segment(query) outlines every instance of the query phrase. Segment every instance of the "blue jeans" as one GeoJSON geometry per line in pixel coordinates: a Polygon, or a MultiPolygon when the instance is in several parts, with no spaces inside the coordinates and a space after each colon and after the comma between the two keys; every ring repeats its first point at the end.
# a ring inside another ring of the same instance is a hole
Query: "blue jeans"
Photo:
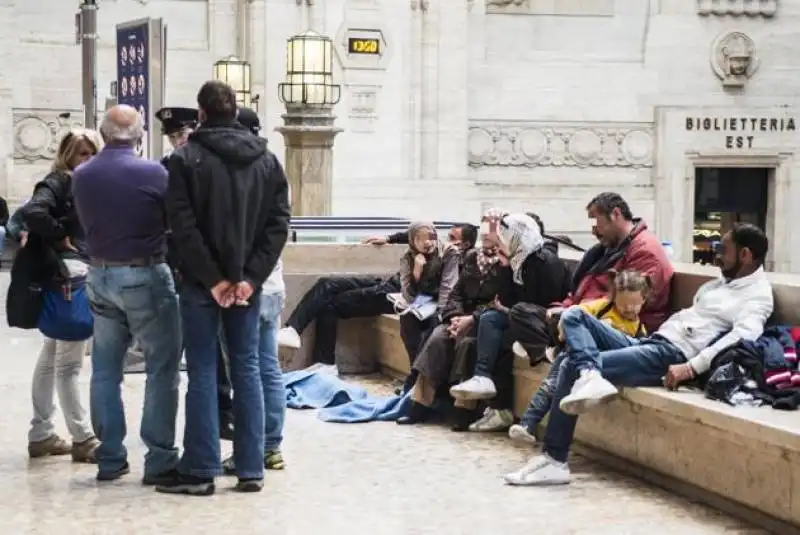
{"type": "Polygon", "coordinates": [[[207,289],[188,285],[183,285],[180,303],[188,378],[185,412],[184,452],[178,467],[181,473],[200,478],[212,478],[222,474],[220,458],[217,361],[219,348],[218,325],[222,323],[227,346],[234,397],[234,459],[239,479],[257,479],[263,477],[264,433],[264,401],[258,360],[260,294],[257,288],[246,307],[235,306],[225,309],[219,307],[207,289]]]}
{"type": "Polygon", "coordinates": [[[259,328],[259,359],[264,401],[264,451],[280,449],[283,438],[283,431],[286,408],[286,391],[278,356],[277,332],[280,326],[281,313],[285,303],[285,294],[281,293],[274,294],[263,294],[261,298],[259,328]]]}
{"type": "Polygon", "coordinates": [[[132,338],[139,340],[145,357],[146,384],[144,405],[140,433],[148,451],[145,457],[145,475],[159,475],[172,469],[178,464],[178,451],[175,445],[175,429],[178,404],[179,366],[181,351],[180,321],[177,297],[171,272],[165,263],[149,267],[90,267],[87,280],[87,292],[94,314],[94,330],[90,395],[91,418],[94,431],[101,443],[96,452],[99,473],[110,473],[121,469],[127,461],[127,450],[123,444],[126,434],[126,424],[120,386],[123,378],[123,362],[132,338]]]}
{"type": "Polygon", "coordinates": [[[0,260],[2,260],[2,254],[3,256],[5,242],[7,231],[5,226],[0,225],[0,260]]]}
{"type": "Polygon", "coordinates": [[[477,354],[474,374],[478,376],[482,376],[491,378],[494,370],[495,364],[500,353],[505,332],[509,326],[509,318],[507,313],[494,310],[488,310],[479,316],[476,343],[477,354]]]}
{"type": "Polygon", "coordinates": [[[569,394],[581,371],[598,368],[607,380],[616,385],[629,387],[646,386],[659,386],[669,366],[685,362],[686,358],[678,348],[666,340],[657,336],[641,339],[632,338],[607,325],[581,309],[573,308],[562,314],[562,328],[567,345],[566,358],[558,377],[544,441],[543,451],[558,462],[566,462],[573,439],[577,417],[563,413],[559,406],[562,399],[569,394]]]}
{"type": "Polygon", "coordinates": [[[552,406],[552,402],[560,371],[565,362],[566,354],[562,350],[552,364],[549,372],[534,395],[531,399],[528,407],[520,419],[520,424],[530,433],[535,435],[538,425],[550,411],[552,406]]]}

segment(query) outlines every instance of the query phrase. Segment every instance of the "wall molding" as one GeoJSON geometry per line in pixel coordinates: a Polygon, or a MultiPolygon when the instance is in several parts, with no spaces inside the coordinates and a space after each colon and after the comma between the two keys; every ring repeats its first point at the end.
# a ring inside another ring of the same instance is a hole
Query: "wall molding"
{"type": "Polygon", "coordinates": [[[697,0],[697,14],[705,16],[730,16],[773,17],[777,13],[778,5],[778,0],[697,0]]]}
{"type": "Polygon", "coordinates": [[[654,123],[582,122],[536,122],[514,121],[472,120],[469,125],[468,146],[469,166],[474,167],[577,167],[581,168],[596,167],[614,167],[649,168],[653,166],[654,142],[654,123]]]}

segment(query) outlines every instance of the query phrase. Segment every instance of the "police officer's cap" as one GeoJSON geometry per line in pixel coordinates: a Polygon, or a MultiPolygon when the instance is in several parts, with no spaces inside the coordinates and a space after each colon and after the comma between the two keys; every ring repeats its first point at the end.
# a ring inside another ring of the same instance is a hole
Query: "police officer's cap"
{"type": "Polygon", "coordinates": [[[249,108],[239,106],[237,116],[237,121],[258,136],[261,127],[259,118],[256,112],[249,108]]]}
{"type": "Polygon", "coordinates": [[[155,117],[162,123],[162,135],[170,135],[179,132],[185,127],[193,128],[197,125],[198,119],[198,111],[192,108],[178,107],[165,107],[156,112],[155,117]]]}

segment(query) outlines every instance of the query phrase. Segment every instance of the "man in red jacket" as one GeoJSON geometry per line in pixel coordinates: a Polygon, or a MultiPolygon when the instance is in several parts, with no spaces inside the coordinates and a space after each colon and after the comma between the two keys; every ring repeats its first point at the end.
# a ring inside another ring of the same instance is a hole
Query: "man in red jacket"
{"type": "Polygon", "coordinates": [[[588,217],[593,220],[592,232],[600,242],[587,251],[574,272],[571,293],[563,302],[554,304],[545,311],[526,304],[516,305],[510,312],[511,333],[532,359],[538,359],[550,341],[549,319],[568,307],[582,302],[607,296],[610,290],[609,270],[635,270],[650,277],[652,289],[650,296],[642,312],[642,321],[649,332],[655,332],[668,315],[671,278],[673,274],[673,268],[658,238],[648,231],[646,222],[634,217],[628,204],[618,193],[604,192],[593,198],[586,207],[588,217]]]}

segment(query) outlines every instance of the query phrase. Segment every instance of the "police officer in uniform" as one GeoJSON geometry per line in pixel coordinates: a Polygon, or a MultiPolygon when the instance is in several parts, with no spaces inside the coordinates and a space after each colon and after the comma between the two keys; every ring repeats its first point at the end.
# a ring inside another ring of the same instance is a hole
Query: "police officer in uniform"
{"type": "MultiPolygon", "coordinates": [[[[189,136],[198,125],[198,110],[193,108],[177,107],[166,107],[157,111],[155,117],[162,123],[162,134],[167,137],[172,148],[177,149],[186,143],[189,136]]],[[[220,349],[218,357],[218,394],[220,417],[220,436],[226,440],[233,440],[233,411],[231,383],[226,362],[224,339],[220,338],[220,349]]],[[[179,262],[174,256],[174,249],[168,240],[170,252],[168,259],[175,275],[176,283],[180,280],[179,262]]],[[[169,154],[160,160],[166,168],[169,158],[169,154]]]]}
{"type": "MultiPolygon", "coordinates": [[[[157,111],[155,117],[162,123],[162,135],[167,136],[172,148],[176,149],[185,144],[188,139],[189,134],[195,129],[198,123],[198,109],[179,107],[166,107],[157,111]]],[[[165,167],[169,157],[169,154],[160,160],[165,167]]]]}

